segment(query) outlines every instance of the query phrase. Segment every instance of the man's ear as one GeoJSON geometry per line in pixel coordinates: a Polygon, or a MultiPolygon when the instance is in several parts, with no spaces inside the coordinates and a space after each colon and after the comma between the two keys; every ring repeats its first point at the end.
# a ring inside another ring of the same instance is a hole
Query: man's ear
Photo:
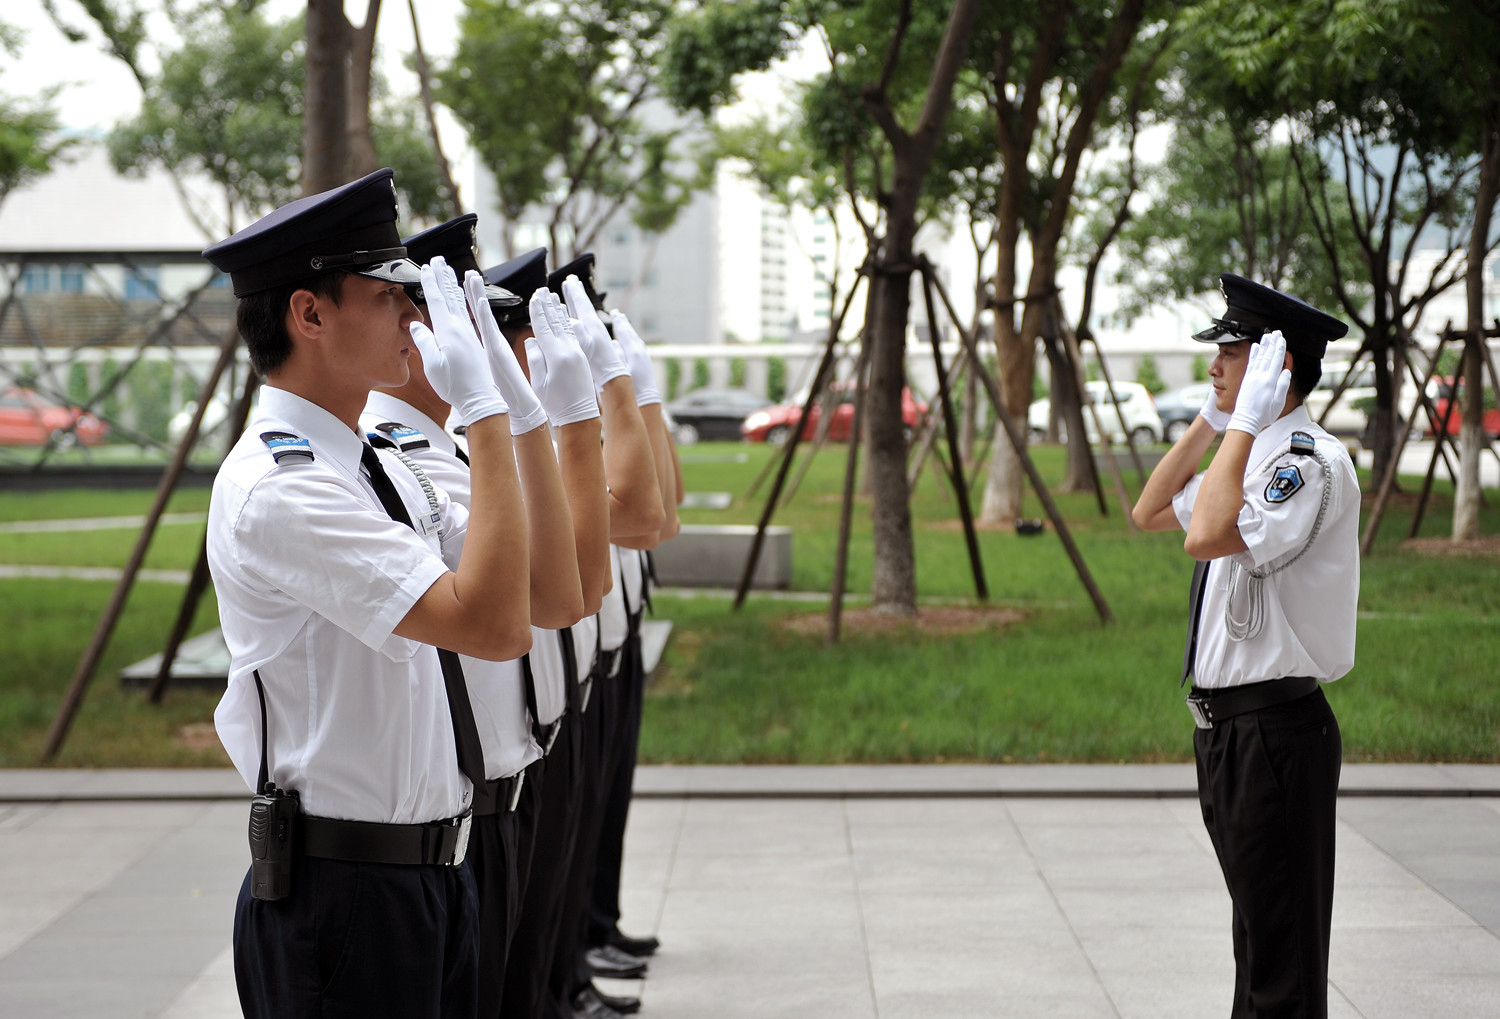
{"type": "Polygon", "coordinates": [[[320,299],[308,289],[295,290],[290,299],[286,324],[289,337],[294,339],[303,338],[314,338],[322,334],[324,327],[320,315],[320,299]]]}

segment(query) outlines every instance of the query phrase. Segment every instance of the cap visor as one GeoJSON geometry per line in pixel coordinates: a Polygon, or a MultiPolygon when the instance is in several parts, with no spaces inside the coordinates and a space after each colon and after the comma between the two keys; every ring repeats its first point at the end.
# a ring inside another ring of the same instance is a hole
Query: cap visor
{"type": "Polygon", "coordinates": [[[401,284],[405,286],[420,285],[421,279],[420,269],[413,260],[403,258],[350,270],[353,274],[375,279],[401,284]]]}
{"type": "Polygon", "coordinates": [[[487,283],[484,288],[487,300],[492,304],[504,307],[511,307],[521,304],[521,298],[513,292],[494,284],[487,283]]]}

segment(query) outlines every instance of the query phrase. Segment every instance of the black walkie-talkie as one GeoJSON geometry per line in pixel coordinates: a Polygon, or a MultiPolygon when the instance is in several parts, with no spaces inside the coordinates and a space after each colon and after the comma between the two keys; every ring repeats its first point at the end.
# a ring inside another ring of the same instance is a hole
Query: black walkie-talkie
{"type": "Polygon", "coordinates": [[[258,791],[252,799],[249,822],[249,843],[252,857],[251,876],[251,892],[255,899],[273,901],[287,897],[291,892],[300,797],[296,791],[279,789],[269,781],[267,752],[265,696],[263,684],[256,669],[254,675],[260,700],[262,719],[262,744],[258,791]]]}
{"type": "Polygon", "coordinates": [[[300,808],[300,798],[297,792],[277,789],[273,784],[267,783],[252,800],[249,821],[249,842],[252,856],[251,877],[251,892],[255,899],[273,901],[287,897],[291,890],[297,819],[300,808]]]}

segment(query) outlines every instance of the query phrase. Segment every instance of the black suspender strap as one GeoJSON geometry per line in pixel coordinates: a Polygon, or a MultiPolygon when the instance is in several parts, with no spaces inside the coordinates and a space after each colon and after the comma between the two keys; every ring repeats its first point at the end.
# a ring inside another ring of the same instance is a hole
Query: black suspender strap
{"type": "Polygon", "coordinates": [[[467,466],[470,465],[470,459],[461,447],[455,446],[455,457],[467,466]]]}
{"type": "Polygon", "coordinates": [[[654,613],[651,596],[651,588],[659,584],[656,571],[654,556],[649,549],[641,553],[643,561],[643,573],[642,590],[645,609],[654,613]]]}
{"type": "MultiPolygon", "coordinates": [[[[487,786],[482,749],[460,661],[456,653],[445,649],[437,649],[444,680],[455,739],[459,767],[470,780],[474,788],[476,810],[487,786]]],[[[389,516],[394,520],[413,527],[411,519],[372,445],[364,444],[360,458],[369,475],[372,487],[389,516]]]]}
{"type": "Polygon", "coordinates": [[[1204,598],[1209,561],[1196,561],[1190,585],[1190,621],[1184,656],[1182,675],[1179,686],[1184,685],[1194,669],[1197,643],[1201,620],[1202,607],[1204,598]]]}

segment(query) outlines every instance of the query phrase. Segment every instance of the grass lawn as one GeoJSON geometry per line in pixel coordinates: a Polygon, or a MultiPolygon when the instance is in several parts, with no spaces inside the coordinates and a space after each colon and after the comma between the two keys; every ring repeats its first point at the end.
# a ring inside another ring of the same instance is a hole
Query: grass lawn
{"type": "MultiPolygon", "coordinates": [[[[959,635],[926,636],[909,628],[847,633],[838,647],[825,647],[818,620],[797,628],[793,617],[826,614],[826,602],[795,602],[756,596],[737,614],[721,596],[656,597],[656,614],[674,621],[674,636],[649,692],[640,755],[649,762],[1150,761],[1191,759],[1191,724],[1176,686],[1184,631],[1189,565],[1178,534],[1132,535],[1114,502],[1102,518],[1092,496],[1059,494],[1058,503],[1118,621],[1102,627],[1055,534],[1026,538],[1005,531],[980,535],[992,601],[1019,616],[1007,625],[959,635]]],[[[1403,544],[1411,507],[1399,500],[1388,512],[1376,550],[1363,564],[1357,666],[1328,692],[1342,723],[1346,760],[1500,761],[1500,686],[1491,677],[1500,655],[1500,555],[1438,555],[1403,544]]],[[[223,764],[223,754],[205,737],[216,696],[172,690],[163,709],[118,686],[118,668],[159,650],[181,595],[176,586],[141,583],[136,590],[59,762],[62,766],[223,764]]],[[[111,591],[109,583],[0,579],[0,593],[14,622],[0,640],[0,766],[31,765],[66,683],[111,591]]],[[[829,590],[845,447],[821,452],[796,495],[772,520],[794,528],[794,586],[801,591],[829,590]]],[[[923,605],[972,602],[973,589],[955,504],[927,472],[913,497],[918,580],[923,605]]],[[[771,452],[766,446],[708,443],[682,450],[688,491],[727,491],[736,497],[730,509],[684,511],[691,523],[755,523],[765,494],[743,495],[771,452]]],[[[123,565],[134,530],[72,534],[0,534],[0,564],[123,565]]],[[[0,496],[0,520],[140,514],[150,504],[150,492],[64,492],[0,496]]],[[[157,536],[147,565],[186,570],[196,553],[201,524],[167,526],[157,536]]],[[[855,512],[849,583],[851,607],[869,590],[871,557],[868,504],[855,512]]],[[[1441,537],[1450,526],[1451,488],[1439,485],[1422,533],[1441,537]]],[[[1055,481],[1063,472],[1060,448],[1036,451],[1044,476],[1055,481]]],[[[208,493],[179,493],[170,511],[201,512],[208,493]]],[[[1482,529],[1500,533],[1500,494],[1491,491],[1482,529]]],[[[215,625],[212,601],[206,598],[194,631],[215,625]]]]}

